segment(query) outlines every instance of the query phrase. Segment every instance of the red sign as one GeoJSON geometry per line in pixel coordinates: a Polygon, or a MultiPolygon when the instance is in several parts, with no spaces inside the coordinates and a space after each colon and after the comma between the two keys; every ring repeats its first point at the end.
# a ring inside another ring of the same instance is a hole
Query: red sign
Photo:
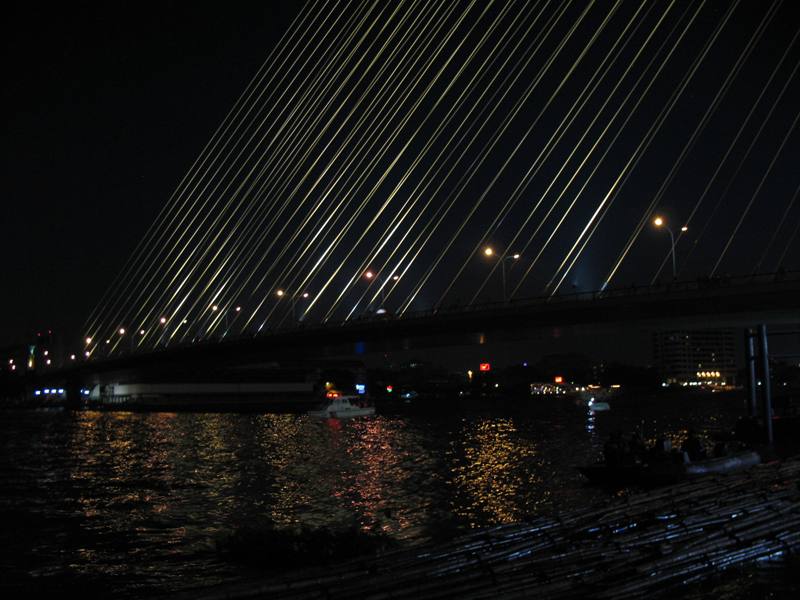
{"type": "Polygon", "coordinates": [[[559,375],[554,377],[554,381],[556,384],[560,384],[564,381],[562,376],[559,375]]]}
{"type": "Polygon", "coordinates": [[[491,370],[491,366],[490,363],[481,363],[479,366],[479,370],[482,371],[489,371],[491,370]]]}

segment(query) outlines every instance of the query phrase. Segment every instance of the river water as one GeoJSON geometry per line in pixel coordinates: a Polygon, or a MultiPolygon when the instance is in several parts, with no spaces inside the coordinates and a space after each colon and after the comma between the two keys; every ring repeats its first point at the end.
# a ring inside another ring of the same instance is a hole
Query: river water
{"type": "Polygon", "coordinates": [[[430,414],[384,414],[349,421],[319,420],[292,414],[151,413],[42,411],[5,411],[0,413],[0,594],[8,598],[36,592],[79,592],[84,598],[139,597],[256,577],[261,571],[218,552],[218,544],[243,528],[358,530],[379,533],[402,545],[432,538],[440,532],[518,521],[539,514],[580,507],[601,500],[607,492],[586,486],[574,466],[594,460],[610,431],[641,428],[646,438],[665,432],[678,444],[690,426],[702,437],[730,427],[742,411],[740,401],[717,396],[614,401],[610,412],[594,414],[568,400],[520,401],[511,407],[430,414]]]}

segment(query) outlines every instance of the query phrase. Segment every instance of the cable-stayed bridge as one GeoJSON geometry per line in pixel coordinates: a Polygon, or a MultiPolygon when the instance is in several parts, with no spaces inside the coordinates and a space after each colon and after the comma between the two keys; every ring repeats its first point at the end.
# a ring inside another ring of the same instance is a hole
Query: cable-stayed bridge
{"type": "Polygon", "coordinates": [[[618,319],[612,299],[624,297],[627,314],[666,308],[677,299],[667,282],[736,280],[739,284],[687,288],[687,308],[717,305],[719,313],[790,311],[798,298],[792,283],[754,276],[797,268],[796,236],[800,229],[798,149],[800,43],[792,3],[575,1],[366,2],[310,0],[305,5],[179,183],[151,227],[86,321],[75,353],[94,363],[201,348],[288,348],[301,338],[311,345],[353,332],[401,337],[418,326],[427,331],[475,331],[475,315],[494,323],[520,318],[548,323],[575,321],[590,305],[595,319],[618,319]],[[621,293],[635,283],[653,294],[621,293]],[[581,305],[580,291],[602,292],[581,305]]]}

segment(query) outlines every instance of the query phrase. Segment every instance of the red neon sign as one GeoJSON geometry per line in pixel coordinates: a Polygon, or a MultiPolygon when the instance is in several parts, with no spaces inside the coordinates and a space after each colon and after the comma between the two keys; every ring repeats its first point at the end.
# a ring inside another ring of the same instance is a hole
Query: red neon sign
{"type": "Polygon", "coordinates": [[[479,370],[484,372],[492,370],[491,369],[491,364],[489,363],[481,363],[479,366],[479,370]]]}

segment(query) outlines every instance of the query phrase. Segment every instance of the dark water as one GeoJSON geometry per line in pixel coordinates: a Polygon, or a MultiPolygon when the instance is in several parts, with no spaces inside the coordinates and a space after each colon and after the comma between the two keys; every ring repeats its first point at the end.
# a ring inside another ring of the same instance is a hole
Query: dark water
{"type": "Polygon", "coordinates": [[[518,521],[537,514],[580,507],[604,497],[603,491],[585,486],[573,466],[593,460],[610,431],[642,427],[646,437],[667,431],[678,443],[690,425],[702,436],[729,427],[742,410],[740,401],[711,396],[685,399],[615,400],[612,412],[593,415],[569,401],[525,402],[526,407],[442,414],[385,414],[349,421],[315,421],[303,415],[8,411],[0,413],[0,593],[17,595],[35,591],[79,591],[85,597],[138,597],[256,576],[255,570],[219,555],[215,544],[240,528],[256,524],[288,529],[299,527],[341,529],[354,527],[383,534],[403,544],[431,537],[444,525],[456,529],[518,521]]]}

